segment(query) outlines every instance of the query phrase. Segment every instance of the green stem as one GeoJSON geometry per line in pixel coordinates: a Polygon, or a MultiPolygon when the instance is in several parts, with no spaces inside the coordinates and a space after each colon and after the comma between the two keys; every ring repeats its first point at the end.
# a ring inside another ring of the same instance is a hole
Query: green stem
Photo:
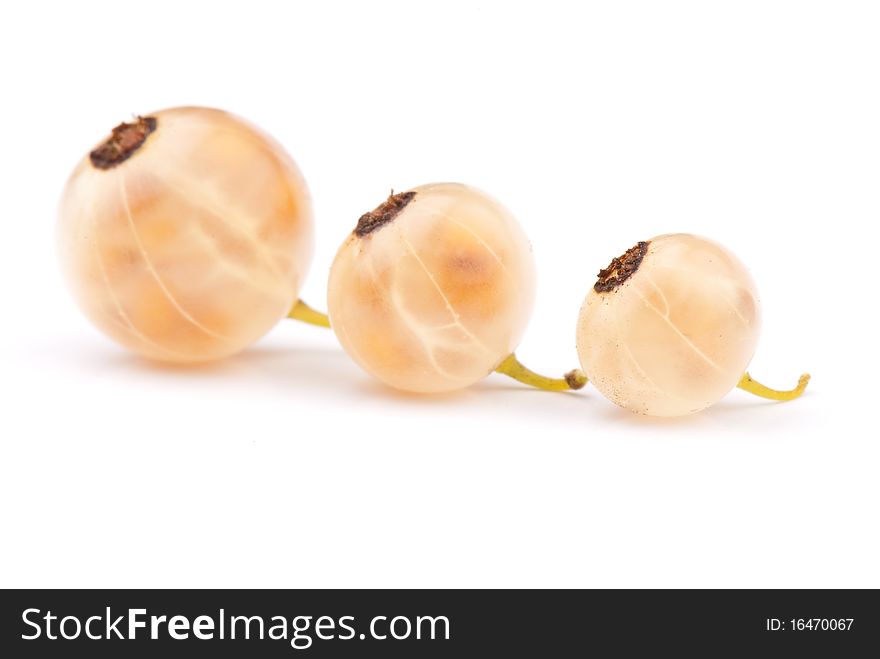
{"type": "Polygon", "coordinates": [[[778,401],[789,401],[798,398],[804,391],[810,379],[810,374],[804,374],[800,376],[797,386],[791,390],[774,390],[756,381],[747,372],[736,386],[752,394],[760,397],[778,401]]]}
{"type": "Polygon", "coordinates": [[[532,371],[519,362],[515,354],[511,354],[496,368],[495,372],[506,375],[524,384],[540,389],[550,391],[563,391],[581,389],[587,382],[587,378],[580,369],[575,369],[565,374],[564,378],[556,379],[540,375],[532,371]]]}
{"type": "Polygon", "coordinates": [[[329,316],[310,307],[300,299],[295,304],[286,317],[321,327],[330,328],[331,326],[329,316]]]}

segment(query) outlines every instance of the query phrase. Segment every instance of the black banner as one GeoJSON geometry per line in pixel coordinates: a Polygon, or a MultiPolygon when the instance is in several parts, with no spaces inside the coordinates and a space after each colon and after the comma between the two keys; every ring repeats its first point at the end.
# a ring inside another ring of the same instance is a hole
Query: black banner
{"type": "Polygon", "coordinates": [[[807,590],[546,591],[542,590],[470,591],[378,590],[294,591],[218,590],[184,591],[152,590],[35,590],[0,592],[0,657],[187,657],[422,657],[533,656],[537,657],[598,656],[716,656],[733,652],[749,652],[751,656],[876,656],[880,648],[880,599],[877,591],[807,590]]]}

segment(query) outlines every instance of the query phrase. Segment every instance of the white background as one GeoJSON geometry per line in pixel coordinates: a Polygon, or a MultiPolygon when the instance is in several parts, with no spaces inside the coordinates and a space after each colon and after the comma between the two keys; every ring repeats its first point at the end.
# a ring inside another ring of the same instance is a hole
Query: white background
{"type": "Polygon", "coordinates": [[[880,587],[878,517],[877,258],[880,200],[880,13],[871,2],[368,2],[151,2],[146,3],[6,3],[0,11],[0,157],[2,409],[0,419],[0,586],[501,587],[880,587]],[[555,375],[575,366],[574,331],[578,309],[599,268],[637,240],[676,230],[705,234],[732,248],[751,268],[763,296],[765,327],[751,373],[772,386],[788,387],[804,369],[814,374],[808,396],[781,406],[736,391],[705,413],[677,420],[646,419],[621,411],[589,388],[577,394],[547,394],[495,375],[460,395],[412,398],[384,389],[350,362],[329,332],[287,320],[242,356],[188,371],[148,364],[122,351],[91,327],[70,301],[56,266],[53,237],[57,198],[72,165],[111,128],[130,116],[184,103],[217,106],[250,118],[287,145],[309,180],[316,210],[318,249],[303,298],[322,308],[331,257],[360,215],[395,190],[437,180],[464,181],[493,193],[514,211],[532,240],[539,271],[538,303],[519,356],[536,369],[555,375]]]}

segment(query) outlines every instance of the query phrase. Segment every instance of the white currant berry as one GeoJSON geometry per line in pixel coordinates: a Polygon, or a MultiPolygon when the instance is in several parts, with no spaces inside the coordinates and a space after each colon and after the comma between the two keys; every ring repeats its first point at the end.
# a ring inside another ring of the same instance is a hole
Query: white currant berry
{"type": "Polygon", "coordinates": [[[235,353],[260,337],[292,308],[312,257],[313,231],[311,204],[307,186],[295,163],[279,144],[254,126],[226,112],[206,108],[184,107],[160,111],[120,126],[77,165],[66,186],[59,209],[58,239],[64,274],[79,305],[95,326],[124,346],[149,358],[178,362],[208,361],[235,353]]]}
{"type": "Polygon", "coordinates": [[[328,291],[328,310],[332,327],[347,353],[368,372],[392,387],[413,392],[443,392],[467,387],[503,365],[502,371],[521,379],[537,386],[561,382],[530,374],[511,356],[524,332],[532,309],[535,289],[535,268],[530,244],[515,218],[497,201],[475,188],[455,183],[435,183],[390,196],[381,206],[361,217],[356,228],[339,249],[331,269],[328,291]]]}
{"type": "Polygon", "coordinates": [[[603,269],[582,306],[577,329],[577,349],[584,373],[600,392],[623,408],[649,415],[674,416],[692,413],[714,404],[738,384],[756,394],[780,400],[797,397],[804,389],[808,376],[803,376],[798,388],[790,392],[776,392],[754,382],[745,372],[757,346],[762,320],[757,288],[745,266],[727,249],[710,240],[689,234],[666,234],[638,244],[603,269]]]}

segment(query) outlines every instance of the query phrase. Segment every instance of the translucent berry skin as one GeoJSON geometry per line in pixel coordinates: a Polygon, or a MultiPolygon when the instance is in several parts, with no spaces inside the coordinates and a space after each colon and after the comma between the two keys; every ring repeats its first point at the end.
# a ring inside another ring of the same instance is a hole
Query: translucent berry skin
{"type": "Polygon", "coordinates": [[[155,112],[156,129],[128,159],[108,169],[97,169],[88,156],[78,164],[67,183],[60,205],[57,235],[63,273],[80,308],[97,327],[120,344],[148,358],[173,362],[197,362],[221,358],[237,352],[263,335],[286,314],[297,297],[313,253],[313,224],[309,192],[298,167],[281,146],[259,129],[232,114],[208,108],[184,107],[155,112]]]}
{"type": "Polygon", "coordinates": [[[609,399],[628,410],[653,416],[678,416],[697,412],[717,402],[738,384],[754,354],[760,333],[761,315],[756,285],[746,268],[729,250],[710,240],[689,234],[669,234],[652,239],[637,270],[615,289],[603,293],[591,288],[582,307],[577,328],[577,348],[582,368],[593,385],[609,399]]]}
{"type": "Polygon", "coordinates": [[[362,237],[354,233],[342,244],[331,268],[328,290],[328,308],[331,324],[345,351],[365,370],[388,385],[405,391],[427,393],[457,390],[473,384],[492,372],[517,346],[530,317],[534,299],[535,269],[530,244],[514,217],[500,203],[477,189],[456,183],[437,183],[414,188],[415,196],[393,220],[362,237]]]}

